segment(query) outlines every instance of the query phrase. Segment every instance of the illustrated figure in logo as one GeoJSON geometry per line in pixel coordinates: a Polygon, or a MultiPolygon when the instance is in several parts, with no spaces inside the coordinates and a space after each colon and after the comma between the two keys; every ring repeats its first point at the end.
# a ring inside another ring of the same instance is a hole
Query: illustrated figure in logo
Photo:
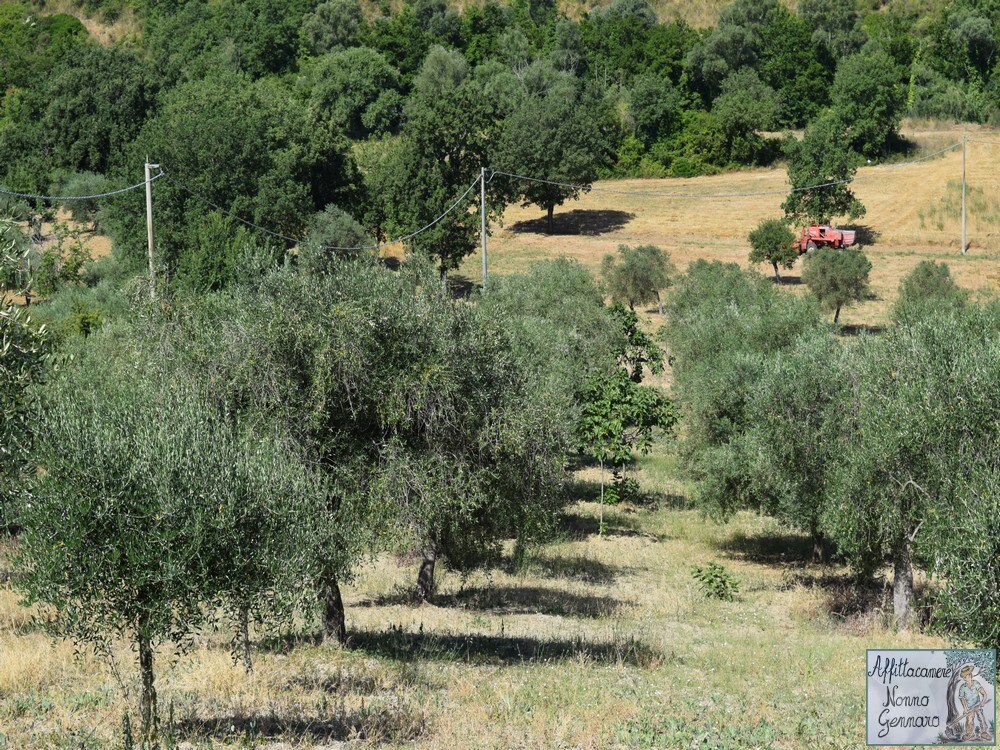
{"type": "Polygon", "coordinates": [[[984,711],[985,706],[989,702],[986,690],[981,680],[977,678],[975,665],[967,664],[959,670],[949,686],[949,712],[947,730],[949,738],[960,742],[979,741],[987,742],[993,739],[984,711]]]}

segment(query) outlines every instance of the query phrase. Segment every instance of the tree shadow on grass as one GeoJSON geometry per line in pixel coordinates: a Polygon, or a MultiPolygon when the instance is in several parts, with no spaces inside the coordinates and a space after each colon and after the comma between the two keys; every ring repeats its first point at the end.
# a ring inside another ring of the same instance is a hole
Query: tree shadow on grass
{"type": "Polygon", "coordinates": [[[775,565],[804,564],[810,562],[812,555],[812,541],[804,534],[771,534],[771,533],[748,535],[739,532],[719,544],[718,548],[732,557],[762,564],[775,565]]]}
{"type": "Polygon", "coordinates": [[[561,661],[583,657],[602,663],[625,664],[636,666],[647,666],[654,661],[657,655],[649,646],[630,635],[615,638],[611,641],[595,641],[580,635],[573,639],[507,636],[502,632],[498,635],[451,633],[426,633],[422,630],[411,632],[398,627],[391,627],[387,630],[358,631],[349,638],[350,648],[375,656],[400,660],[423,660],[456,661],[474,664],[517,664],[535,662],[561,661]]]}
{"type": "MultiPolygon", "coordinates": [[[[611,616],[617,612],[622,603],[618,600],[607,596],[583,595],[543,587],[542,586],[480,586],[464,588],[454,593],[434,595],[432,602],[436,607],[476,610],[501,615],[543,614],[547,615],[586,618],[598,618],[611,616]]],[[[392,593],[380,595],[367,601],[359,602],[357,606],[394,606],[414,604],[412,593],[405,591],[397,591],[392,593]]]]}
{"type": "Polygon", "coordinates": [[[862,334],[878,335],[885,331],[885,327],[877,325],[859,324],[850,324],[840,326],[840,336],[856,337],[862,334]]]}
{"type": "Polygon", "coordinates": [[[516,222],[508,230],[517,233],[526,233],[560,235],[597,235],[620,230],[637,215],[632,213],[616,210],[595,210],[576,209],[566,212],[556,212],[553,217],[551,231],[546,217],[516,222]]]}
{"type": "Polygon", "coordinates": [[[355,709],[333,707],[325,717],[312,720],[296,716],[285,716],[274,714],[247,715],[239,714],[209,718],[191,718],[177,722],[174,728],[174,735],[193,741],[222,741],[233,743],[241,741],[278,740],[319,742],[323,743],[356,740],[363,740],[366,746],[372,745],[408,743],[419,738],[426,730],[426,720],[422,713],[399,703],[377,704],[373,702],[355,709]]]}
{"type": "Polygon", "coordinates": [[[772,273],[769,278],[778,286],[787,286],[791,287],[796,286],[801,286],[802,284],[801,276],[789,275],[782,274],[780,284],[774,277],[772,273]]]}
{"type": "Polygon", "coordinates": [[[856,233],[855,244],[854,249],[860,249],[875,244],[879,239],[882,234],[869,225],[864,225],[854,224],[845,228],[853,229],[856,233]]]}
{"type": "Polygon", "coordinates": [[[564,557],[547,557],[535,556],[528,559],[525,563],[525,567],[534,573],[543,577],[553,579],[571,579],[596,584],[609,584],[613,582],[617,574],[624,571],[596,560],[580,556],[564,557]]]}
{"type": "MultiPolygon", "coordinates": [[[[559,531],[570,540],[581,541],[589,537],[598,535],[600,531],[600,523],[597,517],[576,514],[571,512],[563,512],[557,522],[559,531]]],[[[605,520],[604,537],[640,537],[652,539],[659,539],[656,535],[641,530],[627,523],[621,524],[625,519],[618,513],[611,514],[616,506],[605,506],[605,520]]],[[[592,495],[589,499],[594,500],[592,495]]]]}

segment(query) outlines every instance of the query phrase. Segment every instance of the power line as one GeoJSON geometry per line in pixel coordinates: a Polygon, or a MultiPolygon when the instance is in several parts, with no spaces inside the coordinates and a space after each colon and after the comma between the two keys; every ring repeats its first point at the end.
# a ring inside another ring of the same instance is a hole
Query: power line
{"type": "MultiPolygon", "coordinates": [[[[802,192],[845,184],[876,175],[863,175],[841,180],[833,181],[787,190],[779,190],[733,193],[700,194],[682,193],[663,193],[621,190],[610,188],[596,187],[589,184],[577,184],[544,179],[494,170],[492,174],[533,182],[547,184],[575,189],[587,192],[599,192],[646,197],[690,199],[721,199],[775,195],[784,195],[790,192],[802,192]]],[[[881,167],[883,172],[904,167],[919,163],[961,146],[960,141],[911,161],[881,167]]]]}
{"type": "MultiPolygon", "coordinates": [[[[361,246],[345,247],[328,245],[320,246],[321,250],[350,251],[377,250],[383,246],[405,242],[412,239],[433,227],[456,209],[475,187],[481,179],[478,175],[464,192],[445,211],[423,227],[403,236],[377,244],[361,246]]],[[[161,171],[160,176],[166,176],[170,181],[196,198],[201,201],[241,223],[275,237],[293,243],[300,243],[303,239],[293,237],[279,233],[249,221],[222,207],[187,186],[171,174],[161,171]]]]}
{"type": "MultiPolygon", "coordinates": [[[[114,196],[132,191],[147,186],[145,181],[113,191],[91,195],[79,196],[51,196],[9,191],[0,188],[0,195],[29,199],[59,202],[91,200],[114,196]]],[[[162,172],[151,178],[151,182],[164,175],[162,172]]]]}

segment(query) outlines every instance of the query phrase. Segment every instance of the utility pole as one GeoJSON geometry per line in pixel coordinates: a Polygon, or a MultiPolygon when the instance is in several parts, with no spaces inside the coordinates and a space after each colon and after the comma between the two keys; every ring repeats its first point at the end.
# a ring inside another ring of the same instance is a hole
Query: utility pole
{"type": "Polygon", "coordinates": [[[154,238],[152,205],[151,168],[159,169],[159,164],[150,164],[147,157],[145,168],[146,210],[148,249],[148,256],[150,280],[150,295],[151,299],[155,299],[156,278],[155,274],[154,257],[154,238]]]}
{"type": "Polygon", "coordinates": [[[482,166],[480,179],[481,195],[481,242],[482,264],[482,287],[485,291],[488,269],[487,254],[487,220],[485,190],[485,176],[486,168],[482,166]]]}
{"type": "Polygon", "coordinates": [[[961,220],[962,224],[961,229],[961,250],[964,255],[967,251],[967,224],[966,195],[966,156],[967,134],[963,134],[962,149],[962,215],[961,220]]]}

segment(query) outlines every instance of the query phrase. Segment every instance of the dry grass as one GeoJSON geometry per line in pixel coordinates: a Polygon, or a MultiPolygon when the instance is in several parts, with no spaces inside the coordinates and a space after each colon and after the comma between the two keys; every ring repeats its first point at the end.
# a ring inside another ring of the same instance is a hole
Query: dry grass
{"type": "MultiPolygon", "coordinates": [[[[353,642],[349,649],[313,645],[306,630],[259,645],[253,677],[232,664],[226,633],[203,633],[190,653],[174,660],[161,648],[159,686],[163,710],[172,705],[178,739],[199,748],[379,746],[433,748],[579,748],[691,746],[703,737],[708,747],[842,748],[863,746],[864,648],[871,646],[941,646],[940,639],[890,631],[882,617],[844,609],[845,570],[808,565],[808,541],[767,519],[744,513],[720,526],[684,508],[684,486],[675,477],[672,455],[665,446],[639,463],[638,478],[658,506],[608,508],[605,538],[596,536],[596,504],[585,500],[570,507],[557,537],[534,553],[521,570],[497,569],[463,578],[443,570],[436,604],[416,607],[404,602],[415,577],[414,565],[386,557],[365,568],[345,593],[353,642]],[[693,586],[690,565],[721,560],[741,581],[741,596],[733,604],[704,600],[693,586]],[[802,701],[791,705],[782,696],[793,682],[802,701]]],[[[135,700],[132,654],[124,643],[116,646],[115,658],[130,690],[126,697],[102,661],[32,630],[7,591],[0,598],[0,728],[10,748],[114,747],[123,710],[135,700]]],[[[587,473],[578,477],[578,495],[593,498],[596,489],[587,473]]]]}
{"type": "MultiPolygon", "coordinates": [[[[556,233],[547,235],[541,211],[534,207],[509,207],[501,227],[494,227],[489,246],[490,268],[500,274],[522,270],[533,262],[561,255],[577,259],[596,273],[602,257],[622,244],[656,244],[668,251],[681,271],[694,259],[705,258],[748,265],[747,233],[760,219],[780,216],[787,186],[785,169],[780,167],[689,179],[629,180],[601,183],[597,186],[626,191],[695,194],[771,192],[778,194],[741,198],[690,200],[591,192],[556,210],[556,233]]],[[[960,215],[957,211],[961,165],[961,149],[913,166],[876,166],[860,168],[854,190],[867,208],[867,214],[859,223],[875,239],[864,249],[873,263],[872,286],[873,298],[841,313],[845,325],[885,325],[901,279],[921,260],[947,261],[958,284],[976,292],[996,293],[1000,286],[1000,146],[969,143],[967,169],[970,192],[968,225],[970,248],[966,255],[960,254],[960,215]]],[[[961,139],[962,132],[953,127],[929,127],[925,124],[907,132],[925,154],[961,139]]],[[[479,255],[467,259],[460,272],[475,283],[481,280],[479,255]]],[[[798,281],[801,265],[786,274],[792,293],[806,293],[798,281]]],[[[1000,135],[976,128],[971,136],[1000,142],[1000,135]]],[[[761,273],[770,273],[770,268],[760,267],[761,273]]]]}
{"type": "Polygon", "coordinates": [[[126,7],[113,21],[89,15],[71,0],[44,0],[33,3],[43,15],[67,14],[76,17],[85,27],[92,40],[105,46],[112,46],[123,43],[135,43],[141,33],[140,21],[131,7],[126,7]]]}

